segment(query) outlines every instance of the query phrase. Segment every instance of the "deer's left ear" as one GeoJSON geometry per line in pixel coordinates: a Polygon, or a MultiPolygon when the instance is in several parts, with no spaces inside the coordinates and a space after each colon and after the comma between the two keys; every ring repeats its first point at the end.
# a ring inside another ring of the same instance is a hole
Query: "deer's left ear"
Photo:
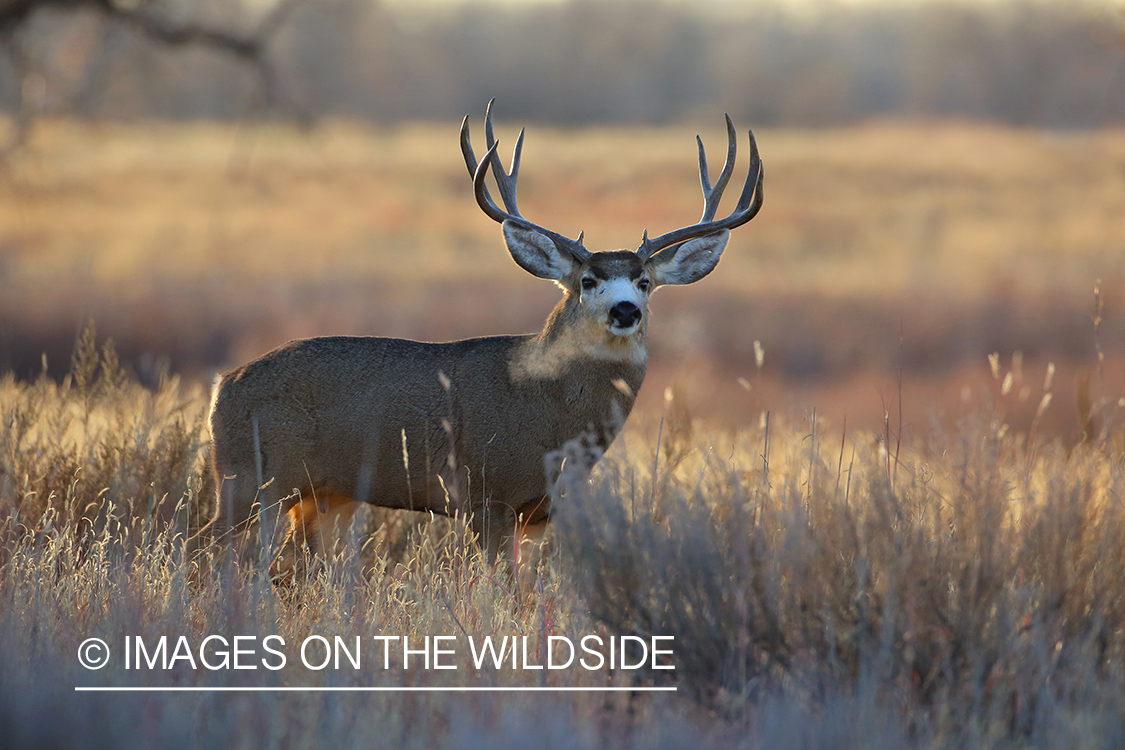
{"type": "Polygon", "coordinates": [[[657,285],[680,285],[692,283],[702,278],[711,272],[717,264],[730,236],[729,230],[721,230],[711,234],[685,242],[674,250],[657,253],[648,263],[652,277],[657,285]]]}

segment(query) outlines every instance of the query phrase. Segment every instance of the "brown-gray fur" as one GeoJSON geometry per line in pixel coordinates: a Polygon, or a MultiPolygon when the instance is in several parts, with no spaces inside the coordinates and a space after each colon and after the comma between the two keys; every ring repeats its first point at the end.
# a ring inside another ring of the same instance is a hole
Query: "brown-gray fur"
{"type": "Polygon", "coordinates": [[[588,434],[604,451],[631,409],[645,373],[644,364],[572,358],[552,374],[528,374],[511,363],[558,339],[558,326],[571,316],[563,299],[543,332],[535,336],[501,336],[446,343],[426,343],[374,337],[330,337],[293,341],[224,376],[218,384],[211,419],[215,476],[220,489],[213,535],[248,522],[255,499],[267,506],[295,490],[304,498],[316,494],[344,496],[383,507],[433,511],[438,514],[473,513],[473,525],[494,555],[521,510],[530,524],[546,520],[549,510],[545,456],[588,434]],[[261,494],[258,489],[259,464],[263,483],[274,480],[261,494]]]}
{"type": "MultiPolygon", "coordinates": [[[[339,532],[359,503],[470,516],[491,560],[520,523],[540,525],[550,518],[552,490],[565,456],[567,481],[581,479],[615,437],[631,409],[646,372],[649,294],[661,285],[694,283],[715,268],[732,229],[752,219],[761,205],[762,167],[751,135],[751,165],[743,193],[730,217],[713,219],[734,164],[734,128],[728,117],[728,157],[713,188],[700,142],[700,168],[706,207],[702,221],[649,240],[646,233],[638,251],[589,252],[582,243],[526,221],[515,208],[521,135],[508,173],[497,158],[489,111],[485,129],[489,151],[479,164],[470,147],[466,119],[460,139],[478,203],[487,215],[502,224],[507,249],[522,268],[563,288],[563,297],[537,335],[481,337],[443,344],[370,337],[329,337],[293,341],[222,377],[216,385],[211,416],[216,499],[215,518],[196,538],[221,538],[251,522],[256,502],[262,510],[263,538],[269,541],[280,514],[289,512],[291,542],[329,551],[339,548],[339,532]],[[483,185],[491,168],[505,209],[499,208],[483,185]],[[335,539],[322,541],[326,529],[335,539]]],[[[296,561],[279,557],[274,567],[292,567],[296,561]]]]}

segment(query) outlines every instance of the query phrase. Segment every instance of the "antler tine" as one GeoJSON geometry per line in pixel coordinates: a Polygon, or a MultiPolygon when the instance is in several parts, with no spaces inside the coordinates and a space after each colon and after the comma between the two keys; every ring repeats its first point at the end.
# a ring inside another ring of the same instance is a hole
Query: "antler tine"
{"type": "Polygon", "coordinates": [[[748,179],[736,205],[735,212],[743,211],[747,213],[736,226],[740,226],[754,218],[760,209],[763,201],[763,183],[764,171],[757,145],[752,133],[750,131],[750,166],[751,174],[756,170],[757,178],[752,185],[748,174],[748,179]],[[754,199],[753,206],[749,205],[752,195],[754,199]]]}
{"type": "Polygon", "coordinates": [[[701,181],[705,199],[703,219],[697,223],[650,239],[645,231],[637,254],[646,261],[663,250],[686,241],[722,230],[729,230],[745,224],[756,216],[762,205],[764,170],[753,133],[749,130],[750,152],[750,161],[747,179],[736,207],[729,216],[720,220],[713,220],[719,201],[733,170],[736,142],[733,125],[728,115],[728,158],[714,187],[710,187],[706,164],[706,159],[701,140],[697,138],[699,145],[701,181]]]}
{"type": "MultiPolygon", "coordinates": [[[[519,215],[515,205],[515,190],[509,190],[505,180],[508,176],[499,160],[498,156],[494,155],[493,172],[501,194],[501,198],[509,212],[519,215]]],[[[471,145],[469,129],[469,115],[463,118],[459,136],[461,149],[470,177],[474,177],[479,165],[471,145]]],[[[492,147],[496,142],[493,133],[491,118],[491,109],[494,99],[489,101],[486,111],[486,147],[492,147]]],[[[513,177],[518,173],[519,150],[522,144],[522,132],[517,147],[517,152],[514,156],[512,173],[513,177]]],[[[484,187],[484,194],[490,204],[495,205],[491,198],[489,191],[484,187]]]]}
{"type": "Polygon", "coordinates": [[[736,132],[732,121],[729,115],[725,115],[728,139],[728,148],[725,161],[718,180],[713,187],[710,185],[705,150],[701,138],[697,134],[697,140],[699,155],[700,180],[705,198],[705,209],[700,222],[709,222],[713,219],[724,191],[732,175],[736,156],[737,144],[736,132]]]}
{"type": "MultiPolygon", "coordinates": [[[[525,134],[525,128],[521,128],[520,132],[517,138],[513,153],[509,173],[509,177],[514,185],[518,179],[518,174],[520,166],[522,151],[522,147],[525,134]]],[[[515,194],[513,194],[513,201],[515,198],[515,194]]]]}
{"type": "MultiPolygon", "coordinates": [[[[460,144],[464,160],[471,178],[474,178],[474,187],[476,183],[475,177],[479,170],[479,165],[471,145],[469,129],[469,116],[465,115],[460,131],[460,144]]],[[[477,194],[478,203],[484,212],[496,221],[503,221],[503,218],[497,218],[498,208],[493,200],[486,186],[482,182],[481,189],[477,194]]]]}
{"type": "Polygon", "coordinates": [[[501,210],[492,199],[485,184],[485,179],[492,159],[499,144],[494,142],[476,168],[473,177],[474,194],[481,209],[491,218],[495,221],[502,223],[507,220],[513,220],[519,217],[501,210]]]}
{"type": "MultiPolygon", "coordinates": [[[[505,170],[499,156],[498,152],[494,152],[492,158],[492,167],[493,175],[505,206],[508,212],[515,215],[519,215],[517,203],[517,188],[518,174],[524,134],[524,129],[520,131],[513,153],[511,170],[505,170]]],[[[499,142],[495,137],[492,116],[492,107],[496,99],[492,98],[486,108],[485,127],[486,147],[491,147],[499,142]]]]}
{"type": "MultiPolygon", "coordinates": [[[[471,145],[469,127],[469,115],[464,116],[460,131],[460,144],[464,160],[471,178],[475,176],[478,168],[478,163],[471,145]]],[[[487,188],[484,193],[488,195],[487,188]]]]}
{"type": "Polygon", "coordinates": [[[494,99],[486,108],[485,135],[488,150],[478,164],[471,147],[467,114],[463,121],[460,136],[461,147],[466,164],[473,178],[474,191],[478,204],[487,216],[498,222],[510,221],[525,228],[532,229],[549,237],[558,246],[580,260],[584,260],[591,255],[582,244],[583,234],[574,240],[535,224],[522,217],[518,210],[516,192],[525,130],[521,130],[514,149],[510,171],[505,170],[497,152],[499,144],[494,135],[491,110],[494,99]],[[505,210],[500,209],[492,198],[485,184],[487,173],[491,167],[505,210]]]}
{"type": "Polygon", "coordinates": [[[518,213],[508,201],[508,192],[505,179],[507,174],[497,152],[493,147],[499,144],[495,137],[492,118],[492,108],[496,99],[494,98],[487,103],[484,128],[486,149],[490,149],[493,175],[496,182],[502,198],[509,213],[518,213]]]}
{"type": "Polygon", "coordinates": [[[495,98],[493,96],[486,105],[485,124],[484,128],[486,140],[486,145],[490,146],[496,142],[494,135],[492,116],[492,108],[495,102],[495,98]]]}
{"type": "Polygon", "coordinates": [[[463,119],[459,135],[460,145],[465,162],[470,174],[474,174],[477,166],[477,161],[470,143],[469,128],[469,116],[466,114],[463,119]]]}

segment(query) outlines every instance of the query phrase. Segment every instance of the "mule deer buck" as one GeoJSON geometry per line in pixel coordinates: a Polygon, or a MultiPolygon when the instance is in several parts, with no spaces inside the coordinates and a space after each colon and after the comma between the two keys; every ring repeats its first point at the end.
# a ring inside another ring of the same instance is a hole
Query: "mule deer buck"
{"type": "MultiPolygon", "coordinates": [[[[485,117],[486,152],[479,164],[470,145],[467,115],[461,127],[460,143],[479,207],[502,226],[505,243],[515,262],[534,276],[554,281],[564,293],[540,332],[435,343],[371,337],[325,337],[293,341],[223,376],[216,382],[210,418],[217,497],[214,517],[202,533],[216,538],[249,523],[255,506],[261,509],[262,539],[268,543],[283,510],[291,520],[286,548],[316,552],[336,549],[358,504],[467,515],[491,562],[508,539],[519,538],[515,525],[538,526],[551,518],[551,486],[566,445],[585,447],[569,458],[581,477],[613,440],[632,407],[646,371],[649,295],[659,286],[695,283],[714,269],[733,229],[753,219],[762,205],[763,168],[751,132],[749,175],[733,213],[719,220],[714,217],[735,165],[736,135],[729,115],[727,160],[712,186],[703,145],[697,137],[704,210],[699,222],[650,239],[646,231],[637,251],[589,252],[581,234],[575,240],[530,222],[518,212],[516,190],[524,132],[516,140],[510,171],[505,171],[498,155],[490,102],[485,117]],[[491,168],[504,209],[497,205],[484,183],[491,168]]],[[[289,571],[296,561],[281,553],[271,566],[275,575],[289,571]]]]}

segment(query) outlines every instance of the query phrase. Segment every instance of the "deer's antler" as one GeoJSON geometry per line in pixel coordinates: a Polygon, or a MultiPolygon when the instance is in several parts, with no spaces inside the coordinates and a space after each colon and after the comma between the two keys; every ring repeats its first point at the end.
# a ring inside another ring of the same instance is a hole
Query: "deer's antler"
{"type": "Polygon", "coordinates": [[[474,190],[478,204],[487,216],[501,223],[508,221],[524,228],[533,230],[550,238],[559,248],[579,260],[585,260],[591,256],[582,243],[582,233],[574,240],[528,221],[519,212],[517,204],[517,184],[524,134],[522,128],[515,145],[510,171],[505,171],[497,151],[498,143],[494,135],[492,120],[492,106],[495,100],[491,100],[486,108],[485,133],[487,152],[481,162],[477,162],[470,143],[468,116],[464,118],[460,133],[461,148],[469,173],[473,178],[474,190]],[[485,184],[485,179],[490,166],[506,210],[500,209],[492,198],[485,184]]]}
{"type": "Polygon", "coordinates": [[[718,179],[712,187],[710,182],[705,151],[701,138],[697,137],[699,160],[700,179],[705,201],[704,211],[700,222],[650,239],[646,229],[637,254],[646,261],[661,251],[686,241],[725,229],[732,229],[751,221],[760,209],[763,199],[763,182],[764,170],[753,134],[749,131],[750,153],[749,172],[741,195],[735,208],[729,216],[720,220],[714,219],[720,200],[733,171],[736,152],[736,132],[731,118],[727,115],[728,148],[726,160],[718,179]]]}

